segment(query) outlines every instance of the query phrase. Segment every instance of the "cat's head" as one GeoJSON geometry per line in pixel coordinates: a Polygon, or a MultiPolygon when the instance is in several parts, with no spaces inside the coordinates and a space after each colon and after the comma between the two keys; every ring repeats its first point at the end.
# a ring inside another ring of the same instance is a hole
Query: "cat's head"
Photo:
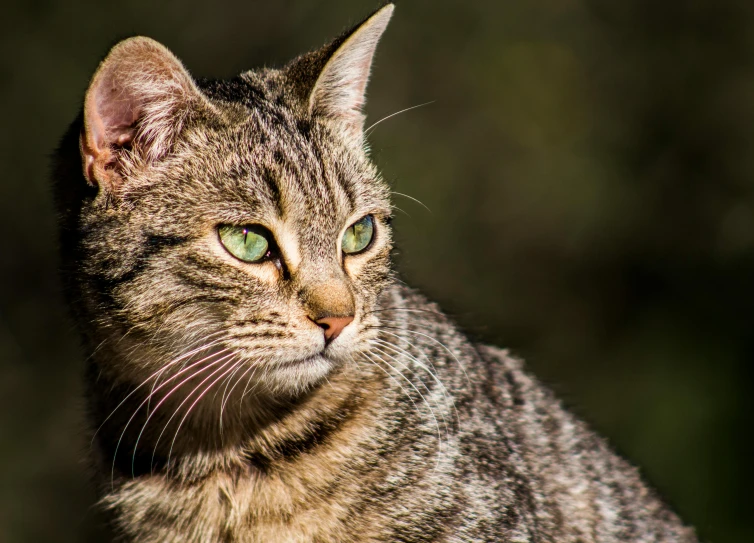
{"type": "Polygon", "coordinates": [[[250,71],[228,81],[195,81],[171,52],[150,38],[132,38],[116,45],[98,68],[87,91],[79,140],[84,175],[72,181],[90,188],[74,207],[67,272],[77,294],[73,302],[85,335],[117,359],[118,373],[142,381],[168,364],[184,367],[193,348],[217,369],[246,368],[270,390],[301,390],[322,379],[335,367],[352,359],[374,332],[376,298],[390,281],[389,190],[366,155],[362,111],[366,86],[376,45],[392,14],[389,4],[323,49],[297,58],[282,69],[250,71]]]}

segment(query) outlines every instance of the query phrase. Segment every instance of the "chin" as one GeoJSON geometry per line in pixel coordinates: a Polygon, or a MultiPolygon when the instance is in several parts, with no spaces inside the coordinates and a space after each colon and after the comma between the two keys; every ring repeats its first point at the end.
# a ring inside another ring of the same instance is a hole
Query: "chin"
{"type": "Polygon", "coordinates": [[[338,363],[320,354],[298,360],[273,365],[266,371],[261,379],[266,387],[274,394],[290,394],[294,395],[306,392],[326,379],[338,363]]]}

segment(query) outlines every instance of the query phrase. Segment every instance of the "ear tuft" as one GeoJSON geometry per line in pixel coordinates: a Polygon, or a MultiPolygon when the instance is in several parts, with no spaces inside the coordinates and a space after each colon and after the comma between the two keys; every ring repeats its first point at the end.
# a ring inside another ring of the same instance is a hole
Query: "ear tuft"
{"type": "Polygon", "coordinates": [[[116,45],[102,62],[95,74],[86,95],[84,106],[84,123],[81,139],[81,149],[85,176],[91,184],[112,184],[117,181],[117,164],[122,152],[127,149],[137,152],[147,161],[153,161],[167,153],[191,110],[205,100],[188,73],[177,58],[166,48],[150,38],[134,37],[123,41],[116,45]]]}
{"type": "Polygon", "coordinates": [[[330,57],[318,77],[309,96],[309,114],[314,115],[321,115],[335,118],[344,122],[347,130],[361,136],[364,118],[362,111],[365,100],[365,93],[373,59],[377,45],[388,24],[394,9],[394,4],[388,4],[381,8],[343,37],[341,43],[330,57]]]}

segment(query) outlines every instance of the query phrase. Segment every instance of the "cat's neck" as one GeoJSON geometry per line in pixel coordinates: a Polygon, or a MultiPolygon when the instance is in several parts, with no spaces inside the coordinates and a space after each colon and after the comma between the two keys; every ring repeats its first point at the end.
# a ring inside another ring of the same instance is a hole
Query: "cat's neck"
{"type": "Polygon", "coordinates": [[[364,486],[383,472],[375,468],[381,442],[380,403],[384,381],[378,373],[372,378],[341,371],[286,415],[234,444],[215,449],[187,448],[174,455],[170,465],[132,477],[120,473],[110,487],[105,480],[103,504],[115,514],[115,524],[138,541],[173,541],[175,525],[180,525],[185,533],[213,534],[227,531],[229,540],[266,541],[341,540],[350,519],[343,517],[344,505],[361,497],[364,486]],[[144,510],[154,513],[143,521],[144,510]]]}
{"type": "Polygon", "coordinates": [[[368,432],[373,425],[372,414],[385,385],[385,375],[369,365],[347,364],[340,367],[323,382],[295,397],[280,398],[260,393],[243,395],[239,389],[224,397],[222,387],[217,392],[215,401],[199,401],[194,405],[192,396],[177,396],[161,404],[159,395],[149,401],[150,388],[146,387],[129,397],[134,387],[107,383],[107,375],[101,374],[91,395],[90,412],[111,415],[94,421],[98,430],[94,437],[98,441],[104,472],[121,481],[146,476],[157,476],[186,481],[197,480],[217,472],[230,474],[255,473],[262,476],[283,466],[290,466],[309,457],[316,465],[324,442],[337,448],[339,443],[352,445],[358,442],[354,433],[368,432]],[[128,397],[125,403],[111,406],[107,399],[128,397]]]}

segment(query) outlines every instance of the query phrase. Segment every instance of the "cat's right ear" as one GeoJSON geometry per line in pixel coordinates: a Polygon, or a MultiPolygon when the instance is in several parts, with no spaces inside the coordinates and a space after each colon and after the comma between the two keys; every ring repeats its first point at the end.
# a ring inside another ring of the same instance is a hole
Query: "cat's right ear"
{"type": "Polygon", "coordinates": [[[84,103],[84,120],[80,141],[84,175],[89,183],[104,188],[112,188],[122,182],[121,171],[122,161],[137,158],[148,162],[156,160],[166,154],[190,113],[200,107],[209,107],[208,101],[203,96],[182,64],[168,49],[150,38],[134,37],[118,43],[101,63],[91,81],[84,103]]]}

